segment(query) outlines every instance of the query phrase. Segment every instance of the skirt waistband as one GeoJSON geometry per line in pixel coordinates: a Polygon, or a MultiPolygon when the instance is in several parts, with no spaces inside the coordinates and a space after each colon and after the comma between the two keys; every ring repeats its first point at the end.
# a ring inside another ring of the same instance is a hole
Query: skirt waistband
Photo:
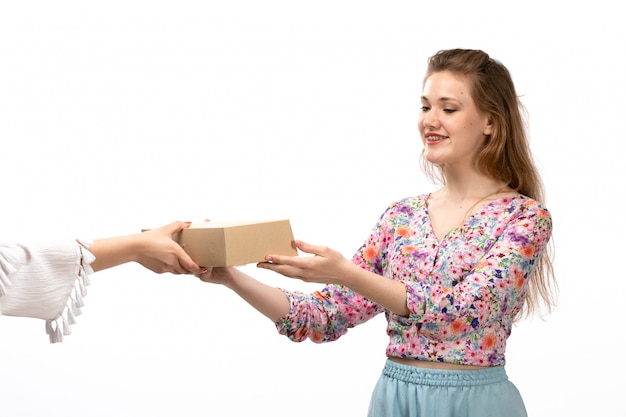
{"type": "Polygon", "coordinates": [[[507,381],[508,377],[503,366],[498,366],[475,370],[448,370],[425,368],[402,364],[387,359],[382,374],[388,377],[410,383],[434,386],[478,386],[507,381]]]}

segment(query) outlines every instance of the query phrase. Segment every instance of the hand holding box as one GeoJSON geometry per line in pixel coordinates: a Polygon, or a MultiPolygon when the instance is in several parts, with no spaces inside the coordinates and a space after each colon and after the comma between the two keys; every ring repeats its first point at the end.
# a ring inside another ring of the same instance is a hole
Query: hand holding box
{"type": "Polygon", "coordinates": [[[267,255],[272,254],[295,256],[299,255],[293,244],[294,239],[289,220],[268,220],[264,221],[241,221],[193,223],[187,228],[178,233],[173,237],[197,264],[204,267],[217,267],[243,265],[264,261],[267,255]]]}

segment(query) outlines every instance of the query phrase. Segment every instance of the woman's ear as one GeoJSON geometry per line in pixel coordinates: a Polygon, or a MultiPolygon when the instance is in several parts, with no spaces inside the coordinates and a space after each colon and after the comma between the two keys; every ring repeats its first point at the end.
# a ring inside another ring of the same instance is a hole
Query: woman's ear
{"type": "Polygon", "coordinates": [[[491,117],[492,116],[489,116],[483,130],[483,135],[488,136],[489,136],[492,134],[493,128],[493,121],[491,117]]]}

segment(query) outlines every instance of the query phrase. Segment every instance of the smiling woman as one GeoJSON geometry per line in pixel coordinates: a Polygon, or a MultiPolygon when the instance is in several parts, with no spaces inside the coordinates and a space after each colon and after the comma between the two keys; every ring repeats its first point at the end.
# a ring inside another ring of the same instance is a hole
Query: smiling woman
{"type": "Polygon", "coordinates": [[[530,156],[515,90],[506,67],[480,50],[442,50],[430,58],[423,87],[419,129],[424,146],[423,161],[441,177],[441,187],[433,193],[404,198],[389,205],[350,262],[334,249],[296,241],[296,247],[310,257],[269,255],[258,267],[308,282],[326,285],[310,294],[267,286],[235,267],[214,268],[199,276],[203,281],[221,284],[229,288],[274,322],[280,333],[297,342],[309,339],[317,343],[333,341],[379,314],[386,315],[388,340],[386,365],[371,397],[369,416],[424,416],[475,415],[499,417],[527,416],[522,397],[505,372],[505,347],[514,321],[533,311],[539,300],[552,308],[552,273],[549,246],[552,230],[551,216],[541,201],[542,192],[538,174],[530,156]]]}
{"type": "Polygon", "coordinates": [[[421,112],[417,123],[424,140],[424,156],[430,163],[442,166],[446,165],[460,169],[460,162],[464,161],[463,170],[473,166],[477,155],[484,147],[487,140],[491,134],[492,124],[488,114],[480,111],[476,106],[470,93],[468,81],[464,75],[458,75],[449,71],[442,71],[433,74],[425,80],[423,91],[421,112]]]}

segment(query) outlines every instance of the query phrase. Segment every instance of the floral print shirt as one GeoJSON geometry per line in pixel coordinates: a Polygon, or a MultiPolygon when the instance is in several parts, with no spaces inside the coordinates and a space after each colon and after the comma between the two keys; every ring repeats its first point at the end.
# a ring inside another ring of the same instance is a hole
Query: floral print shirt
{"type": "Polygon", "coordinates": [[[438,241],[433,231],[427,207],[427,194],[394,202],[381,216],[368,238],[352,258],[356,265],[387,278],[403,282],[407,289],[407,305],[411,314],[407,317],[396,315],[344,286],[329,285],[312,294],[284,291],[292,305],[290,313],[276,322],[277,331],[297,342],[309,339],[317,343],[333,341],[346,333],[350,328],[363,323],[382,312],[386,315],[389,343],[386,349],[386,356],[469,365],[484,366],[504,366],[506,341],[511,332],[513,319],[523,306],[529,279],[551,236],[552,224],[550,213],[540,203],[521,195],[494,200],[469,217],[465,222],[438,241]]]}

